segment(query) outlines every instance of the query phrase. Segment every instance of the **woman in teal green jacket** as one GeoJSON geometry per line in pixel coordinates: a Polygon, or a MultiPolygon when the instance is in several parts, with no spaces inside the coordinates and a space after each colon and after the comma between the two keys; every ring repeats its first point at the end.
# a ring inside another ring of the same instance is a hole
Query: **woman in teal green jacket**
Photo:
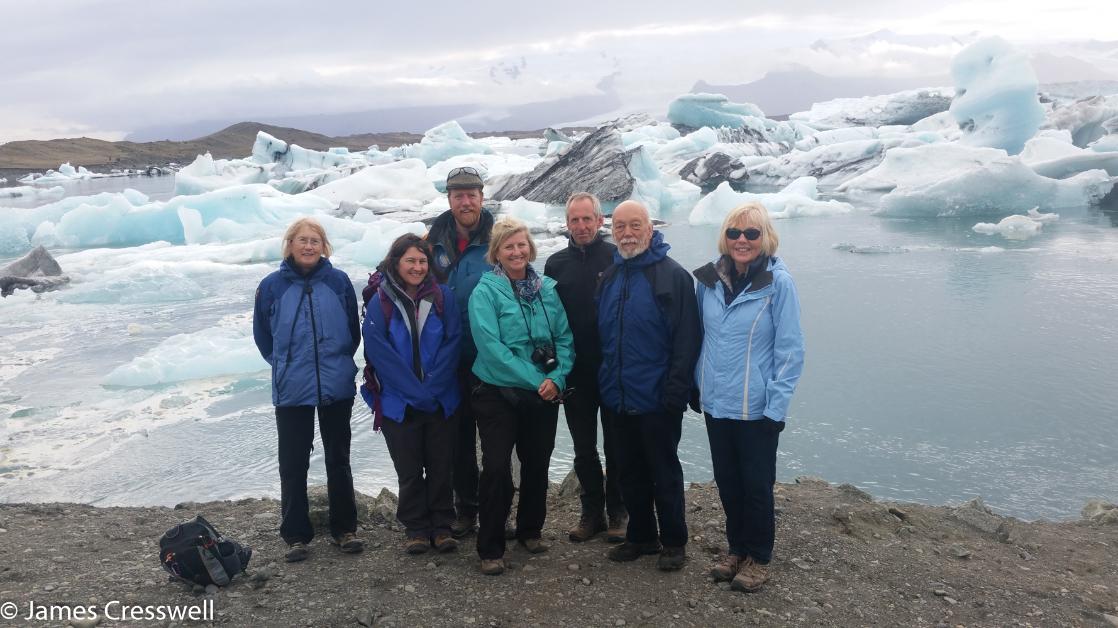
{"type": "Polygon", "coordinates": [[[566,379],[574,362],[573,338],[553,279],[538,275],[531,265],[537,251],[525,223],[506,217],[494,224],[486,258],[495,268],[482,276],[469,301],[469,322],[478,354],[473,366],[472,404],[476,414],[482,450],[482,469],[479,482],[479,527],[477,545],[483,574],[494,575],[504,572],[505,525],[512,503],[511,453],[515,446],[521,464],[516,529],[518,542],[531,554],[548,550],[540,539],[546,511],[549,463],[556,433],[558,405],[564,399],[566,379]]]}

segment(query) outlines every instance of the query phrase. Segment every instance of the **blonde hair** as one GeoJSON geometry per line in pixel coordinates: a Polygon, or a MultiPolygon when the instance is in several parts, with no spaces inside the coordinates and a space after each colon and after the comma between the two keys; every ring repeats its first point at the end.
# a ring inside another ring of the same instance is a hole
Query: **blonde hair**
{"type": "Polygon", "coordinates": [[[487,262],[494,265],[498,263],[497,254],[501,246],[511,237],[519,233],[524,233],[527,239],[529,247],[529,262],[535,261],[537,254],[537,248],[526,224],[521,221],[509,216],[505,216],[494,223],[490,236],[489,246],[485,258],[487,262]]]}
{"type": "Polygon", "coordinates": [[[731,210],[726,217],[718,234],[717,249],[721,255],[730,255],[729,245],[724,232],[730,228],[744,229],[749,223],[761,230],[761,250],[768,256],[774,256],[779,245],[779,237],[774,228],[767,209],[760,202],[748,202],[731,210]]]}
{"type": "Polygon", "coordinates": [[[322,255],[329,258],[333,252],[332,246],[329,241],[323,226],[314,218],[303,217],[292,223],[287,229],[283,237],[282,257],[285,259],[292,255],[292,246],[293,240],[298,232],[305,227],[315,231],[322,241],[323,248],[322,255]]]}

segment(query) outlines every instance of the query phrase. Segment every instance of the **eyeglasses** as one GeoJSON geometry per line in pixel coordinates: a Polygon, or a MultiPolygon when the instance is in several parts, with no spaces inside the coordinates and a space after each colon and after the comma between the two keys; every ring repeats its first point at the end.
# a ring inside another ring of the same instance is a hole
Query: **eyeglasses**
{"type": "Polygon", "coordinates": [[[449,179],[463,173],[480,177],[480,172],[476,169],[472,167],[456,167],[448,172],[447,178],[449,179]]]}
{"type": "Polygon", "coordinates": [[[762,233],[760,229],[750,227],[744,230],[733,228],[726,229],[725,236],[728,240],[733,241],[737,240],[744,234],[747,240],[754,241],[758,239],[762,233]]]}
{"type": "Polygon", "coordinates": [[[316,238],[298,237],[293,241],[299,245],[304,246],[310,245],[316,247],[322,245],[322,241],[316,238]]]}

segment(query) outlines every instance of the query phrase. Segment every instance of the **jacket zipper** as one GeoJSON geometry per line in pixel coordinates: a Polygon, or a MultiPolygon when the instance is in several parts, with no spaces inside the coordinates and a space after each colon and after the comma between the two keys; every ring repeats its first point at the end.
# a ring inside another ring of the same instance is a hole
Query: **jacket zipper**
{"type": "Polygon", "coordinates": [[[319,353],[317,331],[313,305],[313,290],[307,279],[304,283],[308,302],[308,306],[310,313],[310,320],[312,327],[313,346],[314,350],[316,385],[318,405],[322,406],[321,378],[320,374],[319,353]]]}
{"type": "Polygon", "coordinates": [[[618,365],[618,384],[620,395],[621,404],[620,410],[626,413],[625,392],[622,375],[623,373],[623,359],[622,342],[624,331],[624,309],[628,294],[628,289],[629,275],[628,268],[624,268],[624,274],[622,278],[621,297],[619,304],[618,316],[619,328],[617,345],[618,365]]]}

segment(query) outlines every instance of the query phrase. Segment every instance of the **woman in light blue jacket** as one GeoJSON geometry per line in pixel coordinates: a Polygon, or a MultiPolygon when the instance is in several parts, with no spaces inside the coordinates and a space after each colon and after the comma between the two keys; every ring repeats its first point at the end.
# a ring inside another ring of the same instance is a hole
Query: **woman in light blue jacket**
{"type": "Polygon", "coordinates": [[[710,570],[716,581],[730,581],[734,590],[757,592],[768,578],[767,565],[771,559],[775,533],[773,489],[777,446],[792,395],[802,372],[804,352],[797,293],[787,267],[775,254],[780,241],[765,207],[758,203],[748,203],[729,212],[718,235],[719,258],[693,272],[698,281],[697,295],[704,332],[701,355],[696,368],[696,383],[708,433],[714,474],[725,513],[729,553],[710,570]]]}

